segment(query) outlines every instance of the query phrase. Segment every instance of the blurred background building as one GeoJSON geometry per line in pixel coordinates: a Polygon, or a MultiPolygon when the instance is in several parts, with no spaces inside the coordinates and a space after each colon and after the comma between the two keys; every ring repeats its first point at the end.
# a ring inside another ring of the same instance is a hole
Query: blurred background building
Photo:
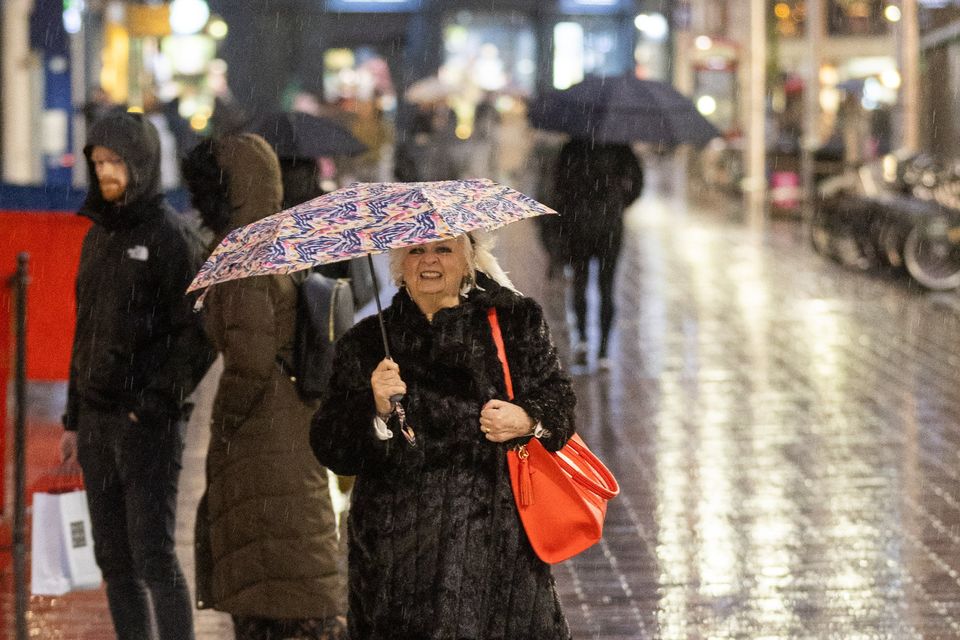
{"type": "MultiPolygon", "coordinates": [[[[476,116],[491,99],[501,113],[547,88],[567,88],[587,75],[633,74],[670,81],[696,100],[698,107],[724,132],[733,165],[742,156],[749,104],[749,54],[761,43],[765,54],[765,150],[776,169],[797,172],[805,141],[824,161],[874,157],[900,145],[906,125],[930,151],[956,153],[960,115],[956,99],[960,65],[960,7],[955,0],[764,0],[764,43],[750,33],[752,3],[741,0],[315,0],[181,0],[146,2],[111,0],[6,0],[2,6],[2,127],[0,133],[3,183],[83,186],[85,177],[77,160],[88,122],[103,109],[118,104],[150,113],[168,148],[183,148],[195,135],[236,126],[239,120],[279,109],[295,109],[358,119],[383,118],[403,137],[414,126],[416,101],[404,99],[408,89],[437,92],[456,117],[453,130],[461,140],[473,135],[476,116]],[[811,117],[804,95],[812,80],[817,112],[811,117]],[[904,85],[904,63],[915,65],[916,84],[904,85]],[[816,38],[816,60],[810,61],[811,34],[816,38]],[[902,113],[905,104],[917,112],[912,119],[902,113]],[[916,99],[903,100],[906,91],[915,91],[916,99]]],[[[377,127],[367,127],[368,142],[378,137],[377,127]]],[[[729,179],[735,186],[742,175],[733,168],[729,179]]],[[[166,186],[176,188],[175,174],[166,186]]]]}

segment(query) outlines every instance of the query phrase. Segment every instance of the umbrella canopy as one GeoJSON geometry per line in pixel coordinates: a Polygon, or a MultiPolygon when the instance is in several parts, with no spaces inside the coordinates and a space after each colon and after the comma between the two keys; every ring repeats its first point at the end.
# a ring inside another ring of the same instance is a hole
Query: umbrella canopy
{"type": "Polygon", "coordinates": [[[332,119],[319,117],[301,112],[274,112],[262,118],[252,127],[251,131],[260,135],[271,145],[280,158],[315,158],[319,156],[353,156],[367,151],[367,147],[361,142],[347,129],[332,119]]]}
{"type": "Polygon", "coordinates": [[[691,100],[663,82],[640,79],[630,75],[610,78],[592,77],[565,90],[547,93],[536,99],[528,112],[531,125],[536,128],[561,132],[576,138],[589,139],[604,143],[619,143],[648,142],[667,147],[687,143],[702,146],[721,133],[698,111],[691,100]]]}
{"type": "Polygon", "coordinates": [[[557,212],[511,188],[485,179],[415,183],[358,183],[322,196],[237,229],[227,235],[206,261],[189,287],[190,292],[227,280],[258,275],[288,273],[327,263],[408,246],[455,237],[474,230],[491,230],[524,218],[557,212]]]}

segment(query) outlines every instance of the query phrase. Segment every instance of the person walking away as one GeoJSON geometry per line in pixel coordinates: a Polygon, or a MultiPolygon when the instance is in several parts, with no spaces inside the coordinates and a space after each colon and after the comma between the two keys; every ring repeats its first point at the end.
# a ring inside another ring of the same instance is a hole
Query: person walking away
{"type": "Polygon", "coordinates": [[[540,305],[515,291],[482,238],[466,235],[391,251],[391,275],[400,289],[383,315],[392,358],[386,357],[377,316],[362,319],[337,342],[331,383],[314,418],[310,441],[318,459],[339,474],[357,475],[349,516],[349,637],[353,640],[391,640],[454,639],[569,640],[570,635],[549,566],[535,555],[519,521],[506,462],[507,448],[536,436],[549,451],[559,450],[573,434],[575,397],[569,379],[563,371],[540,305]],[[498,314],[516,398],[508,402],[503,371],[487,317],[491,307],[498,314]],[[398,405],[391,401],[397,393],[404,397],[398,405]]]}
{"type": "Polygon", "coordinates": [[[175,515],[187,407],[185,401],[214,359],[186,289],[205,256],[201,242],[184,219],[165,202],[160,186],[160,144],[156,130],[143,116],[116,110],[93,125],[84,151],[90,176],[90,189],[80,213],[94,221],[83,242],[76,284],[77,315],[60,457],[67,466],[79,462],[87,489],[96,560],[104,576],[109,609],[119,640],[191,640],[194,636],[189,592],[174,549],[175,515]],[[157,637],[153,634],[151,616],[156,620],[157,637]]]}
{"type": "MultiPolygon", "coordinates": [[[[303,273],[237,279],[211,287],[204,303],[205,326],[216,348],[223,356],[224,367],[213,406],[210,442],[206,461],[207,491],[197,515],[211,557],[197,558],[198,604],[232,614],[236,640],[278,640],[285,638],[336,640],[344,638],[346,606],[343,579],[339,566],[336,521],[328,485],[328,474],[311,453],[308,438],[311,418],[317,403],[303,401],[281,362],[292,362],[299,279],[303,273]]],[[[194,202],[207,226],[215,232],[217,244],[229,231],[279,211],[282,192],[280,164],[270,146],[258,135],[246,133],[203,142],[188,155],[182,168],[194,202]]]]}
{"type": "Polygon", "coordinates": [[[624,209],[641,195],[643,187],[643,172],[640,162],[629,146],[624,144],[604,144],[574,139],[565,143],[558,153],[555,182],[557,209],[559,215],[559,234],[567,260],[573,270],[572,295],[576,321],[576,333],[573,351],[574,362],[579,365],[587,365],[587,290],[591,262],[596,261],[600,299],[600,342],[597,355],[599,369],[609,368],[608,349],[615,311],[614,280],[622,242],[624,209]]]}

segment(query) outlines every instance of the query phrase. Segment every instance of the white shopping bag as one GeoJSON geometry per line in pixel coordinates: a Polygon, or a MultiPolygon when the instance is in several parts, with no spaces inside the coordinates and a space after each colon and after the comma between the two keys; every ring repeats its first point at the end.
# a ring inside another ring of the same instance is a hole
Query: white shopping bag
{"type": "Polygon", "coordinates": [[[94,557],[89,512],[85,491],[52,494],[39,492],[33,495],[33,510],[31,556],[31,594],[36,595],[61,595],[69,591],[96,588],[101,584],[102,576],[94,557]]]}

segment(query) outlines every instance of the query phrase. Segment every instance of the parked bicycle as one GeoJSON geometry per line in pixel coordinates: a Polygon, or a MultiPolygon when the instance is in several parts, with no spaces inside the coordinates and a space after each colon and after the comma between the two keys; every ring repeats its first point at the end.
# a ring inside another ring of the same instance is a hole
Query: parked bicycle
{"type": "Polygon", "coordinates": [[[902,268],[919,284],[930,290],[948,290],[960,287],[960,161],[948,165],[927,153],[910,156],[888,155],[880,161],[823,181],[810,228],[811,243],[818,252],[850,267],[862,270],[878,267],[902,268]]]}

